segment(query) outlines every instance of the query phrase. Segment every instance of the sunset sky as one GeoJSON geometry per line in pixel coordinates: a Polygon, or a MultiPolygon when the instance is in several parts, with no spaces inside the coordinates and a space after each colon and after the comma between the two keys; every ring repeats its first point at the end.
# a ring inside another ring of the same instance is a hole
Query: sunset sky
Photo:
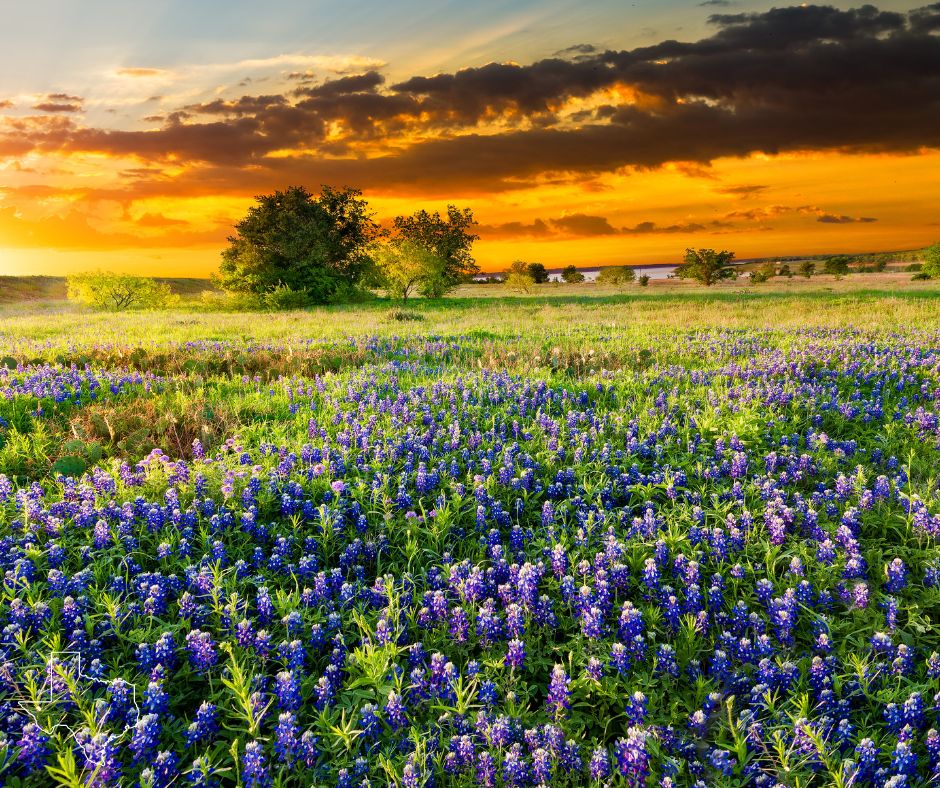
{"type": "Polygon", "coordinates": [[[382,222],[420,208],[443,210],[449,202],[472,208],[480,224],[476,258],[485,270],[503,270],[513,259],[538,260],[549,266],[674,262],[689,245],[734,249],[739,257],[914,248],[940,238],[940,3],[792,5],[723,0],[705,2],[602,0],[427,2],[183,1],[35,0],[3,3],[0,24],[0,274],[52,274],[99,268],[171,276],[206,276],[216,268],[226,235],[257,194],[297,183],[317,191],[321,183],[362,188],[382,222]]]}

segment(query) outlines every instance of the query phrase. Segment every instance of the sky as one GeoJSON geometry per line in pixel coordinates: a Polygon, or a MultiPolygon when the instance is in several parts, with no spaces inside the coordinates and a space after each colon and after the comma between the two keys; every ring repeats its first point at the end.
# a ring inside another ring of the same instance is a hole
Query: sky
{"type": "Polygon", "coordinates": [[[207,276],[215,270],[226,238],[257,195],[299,184],[315,192],[321,184],[361,188],[381,224],[418,209],[444,211],[449,203],[472,208],[479,225],[475,255],[483,270],[502,270],[517,258],[553,266],[678,262],[687,246],[731,249],[740,257],[911,249],[940,239],[940,3],[896,2],[792,5],[729,0],[704,2],[604,0],[425,2],[200,1],[0,0],[0,274],[52,274],[98,269],[168,276],[207,276]]]}

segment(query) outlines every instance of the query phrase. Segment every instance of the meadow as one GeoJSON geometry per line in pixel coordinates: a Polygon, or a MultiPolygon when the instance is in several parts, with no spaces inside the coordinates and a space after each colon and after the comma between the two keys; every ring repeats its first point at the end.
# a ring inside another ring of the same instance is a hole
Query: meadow
{"type": "Polygon", "coordinates": [[[0,606],[0,782],[7,785],[376,786],[914,786],[940,779],[940,490],[940,286],[888,275],[701,290],[678,282],[617,291],[561,285],[524,295],[473,285],[440,302],[369,303],[285,313],[94,313],[39,295],[0,307],[0,557],[5,575],[0,606]]]}

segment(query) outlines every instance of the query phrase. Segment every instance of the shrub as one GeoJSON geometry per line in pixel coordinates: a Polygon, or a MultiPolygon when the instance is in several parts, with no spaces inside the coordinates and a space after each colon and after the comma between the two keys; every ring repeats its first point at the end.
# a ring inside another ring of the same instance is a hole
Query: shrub
{"type": "Polygon", "coordinates": [[[940,242],[933,244],[925,250],[924,257],[923,270],[930,278],[940,278],[940,242]]]}
{"type": "Polygon", "coordinates": [[[400,322],[417,322],[422,321],[426,318],[421,314],[413,311],[403,310],[391,310],[387,315],[388,319],[400,322]]]}
{"type": "Polygon", "coordinates": [[[640,286],[645,287],[649,285],[650,279],[649,275],[643,274],[638,278],[638,282],[640,286]]]}
{"type": "Polygon", "coordinates": [[[67,279],[68,299],[95,309],[107,311],[121,311],[141,309],[158,309],[167,308],[177,303],[178,299],[167,284],[145,277],[107,272],[88,272],[69,275],[67,279]]]}

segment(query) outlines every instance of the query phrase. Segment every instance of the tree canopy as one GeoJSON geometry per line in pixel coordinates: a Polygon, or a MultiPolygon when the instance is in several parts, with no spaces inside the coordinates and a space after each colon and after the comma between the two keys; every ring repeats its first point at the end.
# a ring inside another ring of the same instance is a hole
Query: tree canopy
{"type": "Polygon", "coordinates": [[[549,280],[549,274],[544,264],[537,262],[532,262],[527,265],[528,272],[532,277],[534,284],[540,284],[547,283],[549,280]]]}
{"type": "Polygon", "coordinates": [[[439,281],[445,276],[446,266],[445,260],[423,246],[402,238],[395,238],[384,243],[374,244],[371,253],[379,278],[379,284],[385,287],[390,296],[404,300],[416,292],[427,295],[436,293],[442,286],[439,281]]]}
{"type": "Polygon", "coordinates": [[[926,248],[924,255],[924,260],[922,272],[933,278],[940,278],[940,241],[926,248]]]}
{"type": "Polygon", "coordinates": [[[409,216],[398,216],[393,220],[394,230],[397,237],[428,250],[445,262],[443,274],[437,278],[433,291],[426,294],[432,297],[440,297],[449,290],[468,280],[479,271],[471,252],[473,243],[479,237],[471,231],[476,224],[471,209],[448,205],[446,218],[437,212],[431,213],[423,209],[409,216]]]}
{"type": "Polygon", "coordinates": [[[824,264],[824,272],[828,274],[834,275],[837,279],[849,273],[849,265],[852,259],[845,255],[837,255],[827,259],[824,264]]]}
{"type": "Polygon", "coordinates": [[[337,189],[324,185],[317,196],[298,185],[285,190],[259,196],[244,218],[235,225],[235,235],[228,238],[229,246],[222,252],[221,283],[225,289],[235,292],[263,294],[278,288],[287,288],[305,293],[311,302],[327,303],[360,284],[372,265],[368,252],[370,244],[381,232],[359,190],[349,188],[337,189]]]}
{"type": "Polygon", "coordinates": [[[684,257],[684,264],[678,267],[676,274],[679,278],[693,279],[706,286],[710,286],[720,280],[734,278],[736,273],[732,266],[735,254],[727,250],[717,251],[710,249],[694,249],[688,248],[684,257]]]}
{"type": "Polygon", "coordinates": [[[597,280],[600,283],[621,286],[628,284],[636,280],[636,274],[633,268],[628,266],[611,266],[600,269],[597,280]]]}
{"type": "Polygon", "coordinates": [[[561,273],[561,278],[568,283],[579,283],[584,281],[585,279],[584,275],[573,265],[569,265],[564,268],[561,273]]]}
{"type": "Polygon", "coordinates": [[[536,284],[536,279],[532,272],[531,264],[528,264],[521,260],[517,260],[512,263],[509,269],[505,272],[504,281],[507,287],[527,292],[530,287],[536,284]]]}

